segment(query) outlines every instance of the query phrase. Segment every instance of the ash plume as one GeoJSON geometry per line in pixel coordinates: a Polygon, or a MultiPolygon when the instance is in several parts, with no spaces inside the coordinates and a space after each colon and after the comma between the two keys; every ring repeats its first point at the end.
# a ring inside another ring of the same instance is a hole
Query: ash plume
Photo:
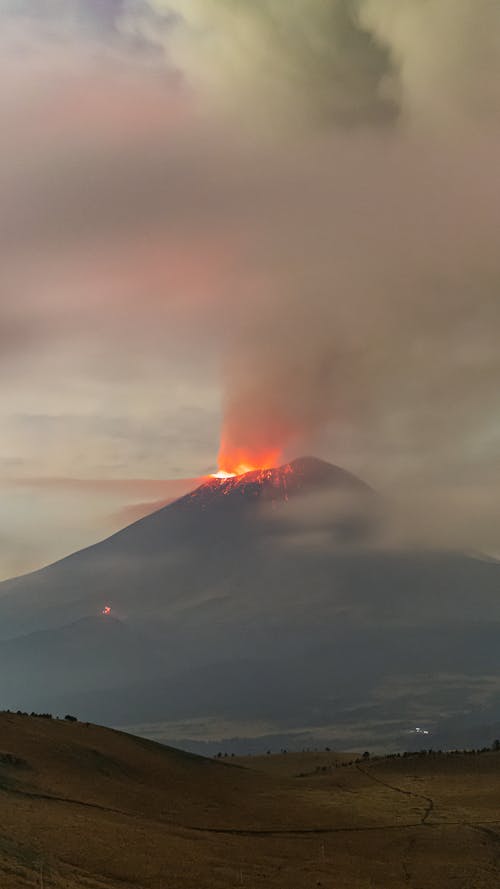
{"type": "MultiPolygon", "coordinates": [[[[415,475],[462,464],[473,441],[499,436],[494,424],[500,368],[494,341],[500,327],[500,304],[495,292],[499,269],[495,240],[499,222],[499,188],[494,172],[499,129],[496,112],[500,98],[496,47],[500,32],[500,9],[496,4],[466,0],[420,3],[415,0],[304,0],[298,3],[193,0],[189,4],[157,1],[152,6],[179,14],[165,35],[166,56],[180,71],[193,92],[211,105],[223,147],[230,155],[226,180],[232,183],[231,164],[238,168],[239,210],[236,214],[244,257],[236,286],[225,372],[225,413],[223,443],[232,447],[293,449],[329,436],[339,450],[351,441],[356,452],[374,451],[361,459],[376,471],[377,453],[400,450],[415,475]],[[233,134],[240,126],[251,149],[244,149],[233,134]]],[[[226,208],[228,196],[220,182],[220,196],[226,208]]]]}

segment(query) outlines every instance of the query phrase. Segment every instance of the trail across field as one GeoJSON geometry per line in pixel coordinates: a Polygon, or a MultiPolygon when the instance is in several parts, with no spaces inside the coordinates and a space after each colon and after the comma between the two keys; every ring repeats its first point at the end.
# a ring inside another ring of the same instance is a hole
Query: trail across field
{"type": "Polygon", "coordinates": [[[109,729],[0,713],[0,886],[4,889],[119,889],[230,889],[242,885],[257,889],[402,889],[438,886],[442,889],[498,889],[500,878],[499,755],[415,758],[347,763],[352,757],[326,752],[249,758],[220,762],[198,758],[109,729]]]}

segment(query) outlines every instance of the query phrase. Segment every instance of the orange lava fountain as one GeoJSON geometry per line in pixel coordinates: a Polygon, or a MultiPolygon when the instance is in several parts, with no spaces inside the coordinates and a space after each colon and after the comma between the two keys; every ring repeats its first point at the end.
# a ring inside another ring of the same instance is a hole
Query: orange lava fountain
{"type": "Polygon", "coordinates": [[[219,468],[218,472],[214,473],[212,477],[224,480],[245,474],[252,471],[269,469],[277,467],[280,463],[281,459],[281,450],[275,449],[256,451],[251,451],[241,448],[231,449],[223,444],[220,449],[218,462],[219,468]]]}

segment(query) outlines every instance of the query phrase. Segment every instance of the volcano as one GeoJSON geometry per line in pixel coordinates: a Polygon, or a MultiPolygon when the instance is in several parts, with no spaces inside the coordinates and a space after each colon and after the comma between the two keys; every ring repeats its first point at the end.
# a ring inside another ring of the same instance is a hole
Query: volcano
{"type": "Polygon", "coordinates": [[[364,534],[366,521],[372,517],[377,497],[370,487],[346,471],[313,457],[302,457],[278,468],[253,471],[224,480],[210,476],[193,491],[99,543],[32,574],[0,584],[0,637],[8,638],[17,633],[57,627],[71,617],[75,620],[102,612],[104,607],[112,607],[113,615],[141,622],[150,614],[169,613],[174,604],[176,609],[188,607],[191,601],[205,596],[207,590],[224,591],[230,574],[256,555],[256,549],[278,552],[284,537],[291,533],[307,532],[311,526],[309,510],[319,498],[322,506],[321,529],[331,534],[331,543],[344,532],[364,534]]]}
{"type": "Polygon", "coordinates": [[[348,472],[314,457],[304,457],[273,469],[257,470],[225,479],[209,477],[196,490],[99,543],[32,574],[0,584],[0,693],[5,707],[77,712],[84,718],[115,724],[201,719],[264,721],[283,733],[291,727],[332,727],[355,744],[354,725],[364,726],[363,744],[378,733],[393,739],[414,724],[434,725],[463,714],[463,719],[494,723],[500,716],[494,677],[500,673],[500,565],[456,552],[390,550],[381,546],[379,532],[384,510],[377,492],[348,472]]]}

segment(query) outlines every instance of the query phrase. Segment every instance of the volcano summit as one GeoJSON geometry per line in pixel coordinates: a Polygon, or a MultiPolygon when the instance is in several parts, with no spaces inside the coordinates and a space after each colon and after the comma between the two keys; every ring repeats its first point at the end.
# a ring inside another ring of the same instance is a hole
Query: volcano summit
{"type": "Polygon", "coordinates": [[[461,712],[467,721],[500,719],[491,677],[500,669],[498,638],[500,566],[459,553],[389,550],[375,541],[381,503],[370,487],[344,470],[309,456],[273,469],[258,470],[225,479],[211,477],[191,493],[103,541],[42,570],[0,585],[0,691],[5,707],[77,712],[83,717],[111,724],[202,719],[267,722],[279,733],[299,727],[341,738],[340,744],[356,743],[358,727],[363,725],[363,744],[399,738],[414,724],[438,728],[461,712]]]}
{"type": "Polygon", "coordinates": [[[278,502],[287,502],[291,497],[302,496],[318,492],[357,494],[369,497],[372,492],[367,485],[345,470],[314,457],[302,457],[276,468],[256,469],[237,475],[230,475],[223,477],[215,475],[188,496],[191,502],[209,504],[214,504],[223,497],[233,502],[243,497],[246,501],[254,500],[278,502]]]}

